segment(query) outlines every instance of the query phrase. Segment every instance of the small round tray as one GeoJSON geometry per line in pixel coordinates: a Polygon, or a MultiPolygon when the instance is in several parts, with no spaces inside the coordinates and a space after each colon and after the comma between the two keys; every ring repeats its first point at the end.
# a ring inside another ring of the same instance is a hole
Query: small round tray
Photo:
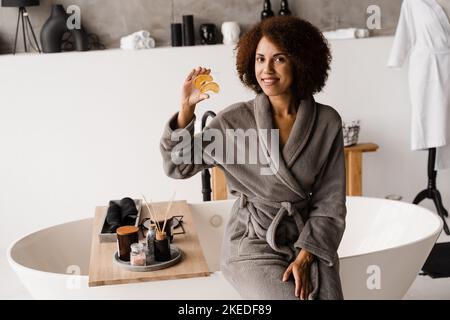
{"type": "Polygon", "coordinates": [[[182,256],[182,251],[177,247],[171,244],[170,246],[171,252],[171,259],[167,261],[162,262],[156,261],[151,261],[151,263],[145,266],[132,266],[129,261],[124,261],[119,259],[117,250],[113,256],[113,262],[121,267],[130,271],[139,272],[143,272],[159,270],[167,268],[172,266],[176,264],[181,260],[182,256]]]}

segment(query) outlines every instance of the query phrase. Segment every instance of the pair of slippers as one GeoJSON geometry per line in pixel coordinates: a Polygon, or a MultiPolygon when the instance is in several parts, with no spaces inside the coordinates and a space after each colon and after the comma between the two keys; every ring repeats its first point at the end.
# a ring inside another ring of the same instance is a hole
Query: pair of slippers
{"type": "Polygon", "coordinates": [[[122,226],[129,225],[134,225],[136,221],[138,215],[138,211],[134,200],[128,197],[127,197],[117,201],[113,200],[109,202],[109,206],[107,212],[106,221],[109,226],[109,233],[115,233],[117,229],[122,226]]]}

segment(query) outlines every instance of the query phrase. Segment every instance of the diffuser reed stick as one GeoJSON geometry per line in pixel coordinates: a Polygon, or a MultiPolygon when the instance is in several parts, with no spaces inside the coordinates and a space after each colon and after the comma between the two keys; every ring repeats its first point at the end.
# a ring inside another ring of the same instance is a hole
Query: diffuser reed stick
{"type": "Polygon", "coordinates": [[[142,196],[144,200],[148,210],[151,218],[155,223],[157,230],[157,231],[161,233],[162,232],[158,222],[156,219],[155,215],[153,214],[153,210],[151,210],[146,199],[144,195],[142,193],[142,196]]]}
{"type": "Polygon", "coordinates": [[[164,232],[166,224],[169,211],[170,211],[173,201],[175,197],[176,192],[174,191],[173,195],[172,196],[167,209],[165,215],[164,223],[162,231],[163,230],[164,232]]]}

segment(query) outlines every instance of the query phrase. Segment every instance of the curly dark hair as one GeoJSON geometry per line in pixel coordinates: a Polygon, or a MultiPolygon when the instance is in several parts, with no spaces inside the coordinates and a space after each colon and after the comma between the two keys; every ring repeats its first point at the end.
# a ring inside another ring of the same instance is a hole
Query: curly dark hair
{"type": "Polygon", "coordinates": [[[267,38],[287,54],[293,65],[293,92],[298,98],[302,99],[321,91],[328,77],[328,72],[330,69],[331,55],[327,40],[323,36],[320,30],[307,21],[291,16],[279,16],[263,20],[254,26],[241,37],[236,47],[237,53],[236,66],[239,77],[242,83],[257,93],[261,93],[262,90],[257,81],[255,73],[255,57],[257,45],[263,36],[267,38]]]}

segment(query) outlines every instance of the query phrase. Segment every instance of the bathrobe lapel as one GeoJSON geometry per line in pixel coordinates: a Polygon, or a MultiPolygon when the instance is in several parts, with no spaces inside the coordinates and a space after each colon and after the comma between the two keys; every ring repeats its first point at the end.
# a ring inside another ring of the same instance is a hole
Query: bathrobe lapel
{"type": "MultiPolygon", "coordinates": [[[[270,102],[266,95],[258,94],[254,100],[235,104],[222,111],[208,123],[208,128],[220,130],[225,135],[227,129],[258,129],[258,160],[262,162],[255,165],[225,164],[222,167],[232,194],[240,197],[235,202],[224,236],[221,268],[226,278],[232,282],[244,298],[270,297],[279,299],[283,297],[293,298],[294,282],[282,283],[281,276],[300,250],[307,250],[315,256],[310,273],[312,291],[308,298],[342,299],[342,289],[340,283],[337,249],[345,227],[345,163],[341,119],[338,113],[330,107],[315,102],[312,97],[301,101],[293,127],[288,140],[280,152],[279,144],[272,143],[270,130],[275,129],[270,102]],[[272,161],[273,175],[267,165],[272,161]]],[[[166,124],[160,146],[164,161],[165,173],[174,178],[189,178],[199,171],[212,167],[210,163],[194,164],[174,164],[173,157],[175,148],[179,142],[171,139],[178,114],[174,114],[166,124]]],[[[185,128],[194,139],[194,118],[185,128]]],[[[254,149],[245,145],[236,152],[250,152],[254,149]]],[[[203,133],[199,133],[196,137],[202,141],[203,133]]],[[[212,155],[209,149],[204,152],[212,155]]]]}
{"type": "MultiPolygon", "coordinates": [[[[297,113],[295,122],[288,139],[285,145],[279,153],[278,167],[272,170],[277,178],[292,191],[305,200],[309,197],[305,189],[299,183],[292,173],[290,169],[295,162],[299,157],[310,137],[316,116],[316,105],[314,99],[312,97],[301,101],[297,113]]],[[[257,125],[257,130],[266,129],[269,134],[271,129],[276,129],[273,121],[272,110],[269,99],[264,93],[256,95],[254,107],[255,120],[257,125]]],[[[262,134],[259,139],[263,154],[268,155],[269,159],[272,164],[273,155],[267,140],[267,135],[262,134]]]]}

